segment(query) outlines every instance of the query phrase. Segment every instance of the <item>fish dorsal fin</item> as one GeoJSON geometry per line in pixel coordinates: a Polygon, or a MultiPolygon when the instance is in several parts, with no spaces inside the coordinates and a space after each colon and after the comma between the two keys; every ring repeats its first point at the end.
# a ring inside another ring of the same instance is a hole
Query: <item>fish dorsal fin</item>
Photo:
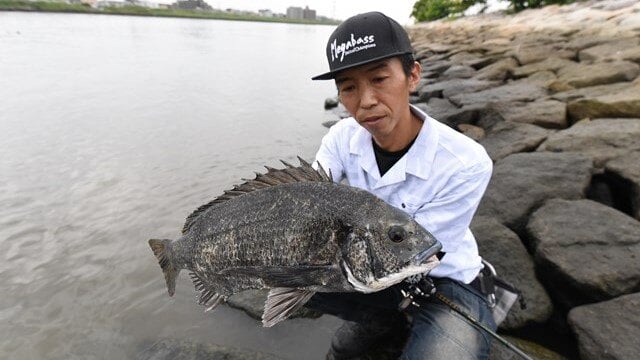
{"type": "Polygon", "coordinates": [[[235,185],[232,190],[226,190],[224,193],[208,203],[199,207],[192,213],[187,218],[182,230],[183,234],[189,231],[196,219],[204,212],[211,207],[217,204],[247,193],[266,188],[283,184],[305,182],[332,182],[331,173],[325,171],[318,162],[318,170],[314,169],[311,164],[299,157],[300,166],[294,166],[282,160],[281,161],[286,167],[282,169],[278,169],[266,167],[267,173],[263,174],[257,173],[255,179],[242,179],[246,181],[239,185],[235,185]]]}
{"type": "Polygon", "coordinates": [[[291,288],[273,288],[270,291],[266,300],[262,319],[263,327],[270,327],[287,318],[306,303],[315,293],[314,291],[291,288]]]}

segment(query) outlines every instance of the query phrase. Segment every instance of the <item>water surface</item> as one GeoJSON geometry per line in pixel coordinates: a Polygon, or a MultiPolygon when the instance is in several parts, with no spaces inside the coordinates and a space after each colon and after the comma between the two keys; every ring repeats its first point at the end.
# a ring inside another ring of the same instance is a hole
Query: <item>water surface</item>
{"type": "Polygon", "coordinates": [[[265,164],[275,166],[279,158],[293,162],[297,154],[311,160],[324,132],[322,100],[336,92],[331,82],[312,82],[309,77],[325,71],[324,44],[333,27],[204,20],[88,15],[0,12],[0,237],[0,358],[25,359],[78,359],[133,358],[143,343],[169,337],[261,350],[288,358],[322,359],[337,321],[327,316],[318,320],[292,319],[267,330],[240,311],[224,307],[205,315],[194,301],[195,293],[186,273],[180,275],[175,297],[169,298],[158,266],[147,245],[148,238],[177,238],[186,215],[265,164]]]}

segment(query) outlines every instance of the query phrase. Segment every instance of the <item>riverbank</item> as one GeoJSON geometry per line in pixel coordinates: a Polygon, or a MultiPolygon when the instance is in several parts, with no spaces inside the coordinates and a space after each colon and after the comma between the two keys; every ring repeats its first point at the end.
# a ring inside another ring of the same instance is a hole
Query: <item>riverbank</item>
{"type": "Polygon", "coordinates": [[[52,12],[94,14],[140,16],[165,17],[187,18],[221,20],[287,23],[315,25],[333,25],[339,23],[338,21],[324,20],[317,20],[295,19],[275,17],[267,17],[235,14],[219,11],[203,11],[193,10],[171,9],[149,8],[140,6],[130,5],[119,7],[107,7],[100,9],[81,4],[70,4],[59,2],[16,0],[0,0],[0,11],[52,12]]]}

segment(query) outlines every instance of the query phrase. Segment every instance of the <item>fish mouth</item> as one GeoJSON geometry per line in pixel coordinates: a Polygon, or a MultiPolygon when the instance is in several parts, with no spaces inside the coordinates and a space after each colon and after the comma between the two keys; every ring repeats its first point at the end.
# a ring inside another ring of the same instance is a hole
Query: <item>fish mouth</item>
{"type": "Polygon", "coordinates": [[[420,265],[424,263],[428,259],[437,254],[442,248],[442,244],[437,240],[436,243],[432,246],[416,254],[410,259],[409,264],[414,265],[420,265]]]}

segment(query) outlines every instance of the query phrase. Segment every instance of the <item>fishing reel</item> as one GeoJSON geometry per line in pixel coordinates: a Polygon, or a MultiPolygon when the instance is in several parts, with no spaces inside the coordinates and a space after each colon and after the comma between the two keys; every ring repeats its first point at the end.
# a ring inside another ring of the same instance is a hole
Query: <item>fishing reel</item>
{"type": "Polygon", "coordinates": [[[425,299],[435,294],[436,288],[432,278],[420,274],[404,279],[403,285],[400,290],[403,297],[397,308],[400,312],[412,305],[419,307],[419,303],[414,300],[417,299],[425,299]]]}

